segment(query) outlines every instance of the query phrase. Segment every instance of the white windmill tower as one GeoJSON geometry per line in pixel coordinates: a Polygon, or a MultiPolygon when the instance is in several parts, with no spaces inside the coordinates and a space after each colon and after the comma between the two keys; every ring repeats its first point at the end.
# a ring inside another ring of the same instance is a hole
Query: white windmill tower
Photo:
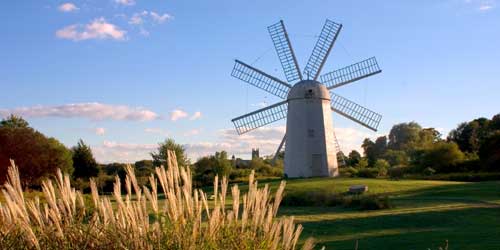
{"type": "Polygon", "coordinates": [[[281,80],[236,59],[232,76],[285,100],[233,119],[234,125],[239,135],[287,117],[286,133],[278,148],[277,154],[285,144],[285,174],[289,177],[337,176],[338,170],[336,155],[336,140],[333,129],[331,110],[367,128],[376,131],[382,116],[332,92],[336,88],[381,72],[376,60],[374,57],[323,75],[319,78],[320,73],[343,25],[327,20],[304,70],[305,80],[301,73],[287,33],[283,21],[267,27],[273,42],[288,82],[281,80]]]}

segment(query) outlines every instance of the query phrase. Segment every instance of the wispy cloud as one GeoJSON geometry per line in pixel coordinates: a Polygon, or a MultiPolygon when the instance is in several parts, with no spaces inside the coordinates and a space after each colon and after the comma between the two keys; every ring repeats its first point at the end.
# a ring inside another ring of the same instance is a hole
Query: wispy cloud
{"type": "Polygon", "coordinates": [[[202,117],[202,113],[199,111],[195,112],[190,118],[190,120],[197,120],[201,118],[202,117]]]}
{"type": "Polygon", "coordinates": [[[134,5],[136,4],[135,0],[115,0],[116,3],[121,5],[130,6],[134,5]]]}
{"type": "Polygon", "coordinates": [[[0,115],[5,116],[12,114],[16,114],[25,117],[44,117],[81,118],[87,118],[93,120],[118,120],[141,121],[147,121],[159,119],[159,115],[152,111],[141,107],[131,107],[123,105],[111,105],[99,103],[78,103],[76,104],[70,104],[55,106],[44,106],[22,107],[11,109],[0,109],[0,115]]]}
{"type": "Polygon", "coordinates": [[[479,9],[481,11],[487,11],[493,9],[493,5],[484,4],[484,5],[479,6],[478,10],[479,9]]]}
{"type": "Polygon", "coordinates": [[[149,11],[150,15],[155,22],[158,23],[164,23],[166,21],[173,19],[173,16],[167,13],[161,14],[159,14],[153,11],[149,11]]]}
{"type": "Polygon", "coordinates": [[[58,38],[71,40],[76,41],[80,41],[92,39],[98,39],[102,40],[106,39],[119,40],[126,40],[126,31],[121,29],[117,26],[106,21],[105,18],[101,17],[93,20],[92,22],[83,26],[78,24],[70,25],[56,31],[56,35],[58,38]]]}
{"type": "Polygon", "coordinates": [[[193,160],[203,156],[214,154],[217,151],[226,151],[231,155],[233,154],[239,156],[249,155],[252,148],[259,148],[263,155],[269,155],[274,153],[282,139],[285,132],[285,126],[280,126],[278,127],[265,127],[240,136],[236,132],[234,129],[226,129],[218,131],[217,134],[220,139],[214,142],[203,142],[187,144],[185,146],[188,156],[193,160]]]}
{"type": "Polygon", "coordinates": [[[150,32],[147,29],[147,25],[156,24],[160,24],[164,23],[169,20],[173,19],[173,16],[167,13],[161,14],[161,15],[153,11],[147,11],[145,10],[141,12],[137,12],[132,15],[128,21],[129,24],[133,26],[139,27],[139,33],[144,36],[149,36],[150,32]]]}
{"type": "Polygon", "coordinates": [[[69,3],[66,3],[59,5],[58,10],[62,12],[71,12],[79,10],[79,9],[75,4],[71,3],[67,2],[69,3]]]}
{"type": "Polygon", "coordinates": [[[143,130],[145,131],[143,132],[154,134],[158,134],[164,136],[168,136],[168,132],[160,128],[147,128],[143,130]]]}
{"type": "MultiPolygon", "coordinates": [[[[210,155],[217,151],[226,151],[231,155],[241,156],[245,157],[250,155],[252,148],[259,148],[262,155],[270,155],[274,154],[285,133],[285,126],[279,126],[277,127],[264,127],[242,135],[238,135],[233,129],[225,129],[218,132],[220,140],[213,142],[203,142],[187,144],[185,146],[189,157],[193,160],[203,156],[210,155]]],[[[338,139],[342,151],[347,154],[354,149],[362,153],[361,147],[362,141],[366,138],[372,138],[378,135],[353,128],[335,128],[336,135],[338,139]]]]}
{"type": "Polygon", "coordinates": [[[184,136],[192,136],[200,134],[201,130],[202,129],[191,129],[193,130],[186,131],[184,134],[184,136]]]}
{"type": "Polygon", "coordinates": [[[172,111],[171,110],[170,116],[170,120],[173,121],[177,121],[177,120],[185,118],[189,116],[190,115],[186,112],[180,109],[176,109],[172,111]]]}
{"type": "Polygon", "coordinates": [[[481,12],[486,12],[491,10],[495,8],[497,3],[496,0],[464,0],[464,3],[476,9],[481,12]]]}
{"type": "Polygon", "coordinates": [[[100,128],[95,128],[94,131],[96,135],[101,135],[101,136],[105,134],[106,132],[105,128],[99,127],[100,128]]]}
{"type": "Polygon", "coordinates": [[[145,144],[125,143],[121,143],[113,141],[105,141],[99,145],[93,145],[92,148],[93,153],[97,161],[101,163],[117,162],[128,163],[132,163],[139,160],[147,159],[151,159],[150,153],[155,150],[159,146],[156,144],[145,144]]]}

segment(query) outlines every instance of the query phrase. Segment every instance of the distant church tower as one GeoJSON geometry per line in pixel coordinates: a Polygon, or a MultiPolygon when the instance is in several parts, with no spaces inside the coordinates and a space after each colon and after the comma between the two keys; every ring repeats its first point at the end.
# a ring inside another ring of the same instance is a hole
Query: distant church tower
{"type": "Polygon", "coordinates": [[[258,148],[254,149],[252,147],[252,160],[260,158],[259,151],[259,149],[258,148]]]}

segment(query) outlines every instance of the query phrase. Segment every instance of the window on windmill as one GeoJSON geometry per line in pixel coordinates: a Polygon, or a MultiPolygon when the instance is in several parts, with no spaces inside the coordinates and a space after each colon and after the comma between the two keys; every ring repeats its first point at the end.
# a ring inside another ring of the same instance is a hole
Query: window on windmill
{"type": "Polygon", "coordinates": [[[314,95],[314,93],[312,89],[310,89],[306,92],[305,97],[306,98],[312,98],[314,95]]]}
{"type": "Polygon", "coordinates": [[[308,129],[308,137],[314,137],[314,129],[308,129]]]}

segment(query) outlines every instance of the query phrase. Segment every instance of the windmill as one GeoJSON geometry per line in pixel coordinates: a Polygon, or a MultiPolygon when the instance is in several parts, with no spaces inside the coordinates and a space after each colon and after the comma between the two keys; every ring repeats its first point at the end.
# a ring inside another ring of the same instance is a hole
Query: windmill
{"type": "Polygon", "coordinates": [[[283,21],[267,27],[286,77],[286,82],[268,74],[241,61],[235,60],[232,76],[283,99],[282,101],[233,119],[236,130],[240,135],[276,121],[287,118],[286,127],[286,133],[278,148],[278,153],[285,144],[285,176],[292,177],[332,176],[338,175],[338,165],[335,151],[336,145],[331,110],[369,129],[376,131],[383,116],[334,93],[334,89],[382,72],[374,57],[365,60],[320,76],[321,71],[343,26],[327,19],[323,27],[318,40],[302,74],[300,70],[283,21]]]}

